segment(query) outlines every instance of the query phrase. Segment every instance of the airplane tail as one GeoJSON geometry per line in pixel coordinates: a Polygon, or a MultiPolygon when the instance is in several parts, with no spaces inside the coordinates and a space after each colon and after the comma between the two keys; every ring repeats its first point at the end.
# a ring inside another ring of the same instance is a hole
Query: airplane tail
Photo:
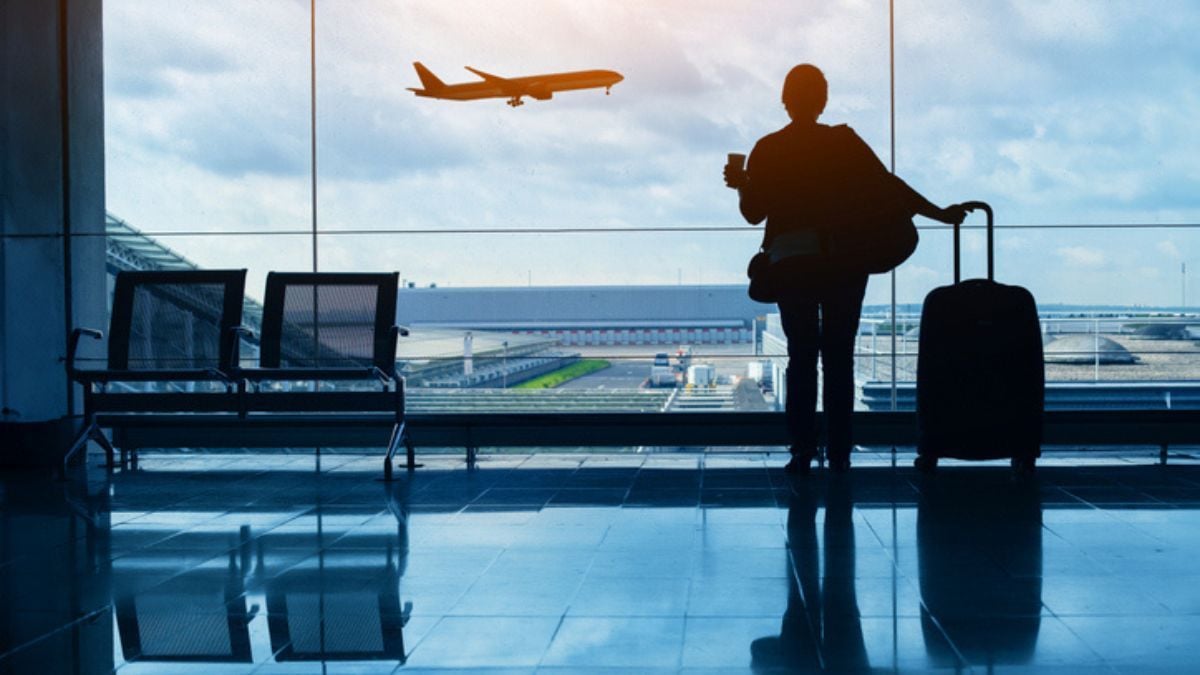
{"type": "Polygon", "coordinates": [[[426,91],[442,89],[447,85],[420,62],[414,62],[414,67],[424,88],[426,91]]]}

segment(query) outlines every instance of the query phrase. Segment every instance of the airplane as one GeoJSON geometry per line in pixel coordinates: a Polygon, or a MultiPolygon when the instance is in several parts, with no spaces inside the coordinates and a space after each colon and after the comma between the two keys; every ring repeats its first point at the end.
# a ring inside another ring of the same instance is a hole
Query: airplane
{"type": "Polygon", "coordinates": [[[580,71],[512,78],[506,78],[494,75],[469,67],[465,69],[480,77],[483,81],[467,83],[447,85],[420,62],[414,62],[414,67],[424,88],[407,88],[418,96],[448,100],[472,100],[488,98],[507,98],[507,104],[514,108],[524,104],[522,97],[528,96],[537,100],[550,100],[554,92],[604,87],[607,94],[611,93],[611,87],[624,79],[619,73],[609,70],[598,70],[580,71]]]}

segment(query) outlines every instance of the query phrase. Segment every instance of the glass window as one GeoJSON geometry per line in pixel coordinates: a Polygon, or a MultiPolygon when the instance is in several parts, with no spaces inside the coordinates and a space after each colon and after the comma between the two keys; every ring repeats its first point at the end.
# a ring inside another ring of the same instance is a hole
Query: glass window
{"type": "MultiPolygon", "coordinates": [[[[1039,302],[1046,345],[1052,406],[1092,406],[1099,399],[1075,396],[1085,380],[1114,405],[1183,405],[1198,374],[1190,307],[1200,295],[1187,271],[1195,248],[1197,145],[1196,11],[1189,4],[1085,3],[900,4],[895,15],[895,124],[890,117],[888,3],[760,2],[751,7],[715,2],[511,2],[316,2],[281,2],[120,2],[105,5],[107,183],[110,214],[177,258],[204,267],[248,267],[248,294],[259,298],[267,270],[352,271],[399,271],[403,280],[399,321],[415,328],[398,353],[419,405],[426,394],[432,410],[457,395],[488,409],[730,410],[779,406],[784,343],[773,308],[744,299],[745,265],[762,234],[742,221],[719,175],[727,152],[748,152],[756,139],[788,122],[779,100],[783,76],[799,61],[822,66],[831,85],[825,123],[850,123],[888,164],[894,131],[897,173],[938,205],[979,198],[996,207],[997,279],[1029,287],[1039,302]],[[449,85],[598,69],[624,77],[613,85],[553,93],[535,78],[510,107],[511,92],[485,100],[455,101],[423,96],[415,61],[449,85]],[[311,25],[315,26],[315,174],[312,153],[311,25]],[[669,374],[654,359],[669,353],[669,374]]],[[[862,408],[890,407],[894,384],[902,408],[913,392],[922,298],[951,279],[950,232],[919,218],[923,243],[896,275],[871,278],[856,351],[862,408]]],[[[984,271],[982,216],[974,215],[963,235],[963,273],[976,277],[984,271]]]]}

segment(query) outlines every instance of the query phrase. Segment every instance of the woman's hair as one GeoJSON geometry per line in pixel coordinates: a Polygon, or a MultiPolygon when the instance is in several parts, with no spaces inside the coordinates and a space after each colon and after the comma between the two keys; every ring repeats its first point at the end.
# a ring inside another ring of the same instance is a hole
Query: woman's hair
{"type": "Polygon", "coordinates": [[[822,113],[827,103],[828,89],[827,82],[821,70],[812,64],[801,64],[793,68],[786,77],[783,88],[782,101],[794,118],[798,115],[810,114],[814,118],[822,113]]]}

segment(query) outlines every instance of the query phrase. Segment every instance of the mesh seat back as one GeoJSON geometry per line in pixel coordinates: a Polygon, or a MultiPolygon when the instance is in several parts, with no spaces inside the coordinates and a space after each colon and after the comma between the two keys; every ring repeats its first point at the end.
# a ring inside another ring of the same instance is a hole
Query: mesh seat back
{"type": "Polygon", "coordinates": [[[119,272],[116,281],[110,330],[109,353],[109,369],[134,371],[227,369],[236,357],[237,342],[222,340],[231,327],[240,324],[245,270],[223,271],[193,270],[164,272],[119,272]]]}
{"type": "Polygon", "coordinates": [[[261,365],[265,368],[368,368],[374,365],[388,374],[393,374],[395,345],[391,329],[395,321],[395,298],[398,274],[271,273],[268,277],[263,314],[261,365]]]}

